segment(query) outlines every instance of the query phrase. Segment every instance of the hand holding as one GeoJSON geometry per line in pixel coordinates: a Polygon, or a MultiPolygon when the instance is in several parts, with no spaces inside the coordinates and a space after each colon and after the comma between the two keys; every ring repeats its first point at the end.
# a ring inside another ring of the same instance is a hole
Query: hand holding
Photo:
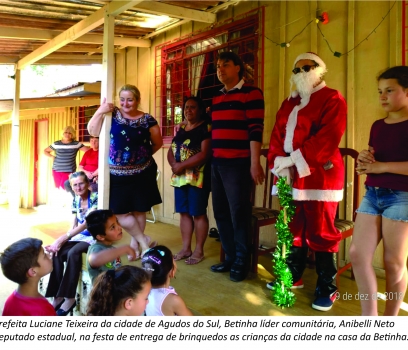
{"type": "Polygon", "coordinates": [[[48,252],[53,254],[56,253],[55,247],[52,245],[54,244],[50,245],[44,246],[44,249],[48,252]]]}
{"type": "Polygon", "coordinates": [[[356,168],[356,173],[357,171],[358,175],[368,174],[372,173],[373,174],[378,174],[387,172],[386,167],[384,162],[378,162],[368,163],[359,162],[356,168]]]}
{"type": "Polygon", "coordinates": [[[61,246],[66,242],[66,236],[61,236],[50,245],[46,246],[45,249],[50,252],[55,254],[56,257],[59,251],[61,246]]]}
{"type": "Polygon", "coordinates": [[[184,168],[181,162],[175,162],[171,167],[173,174],[177,175],[181,175],[183,173],[184,169],[184,168]]]}
{"type": "Polygon", "coordinates": [[[294,165],[295,164],[292,159],[291,156],[286,156],[288,157],[278,157],[275,159],[274,166],[274,173],[279,174],[282,170],[290,167],[294,165]]]}
{"type": "Polygon", "coordinates": [[[282,178],[286,178],[286,183],[290,185],[292,184],[293,178],[293,168],[284,168],[286,169],[282,169],[278,174],[279,177],[282,178]]]}
{"type": "Polygon", "coordinates": [[[106,101],[106,97],[105,97],[97,112],[101,114],[111,113],[112,112],[114,108],[114,104],[112,103],[107,103],[106,101]]]}
{"type": "Polygon", "coordinates": [[[375,161],[374,154],[374,150],[370,151],[371,150],[362,150],[359,154],[357,160],[358,164],[369,163],[374,163],[375,161]]]}

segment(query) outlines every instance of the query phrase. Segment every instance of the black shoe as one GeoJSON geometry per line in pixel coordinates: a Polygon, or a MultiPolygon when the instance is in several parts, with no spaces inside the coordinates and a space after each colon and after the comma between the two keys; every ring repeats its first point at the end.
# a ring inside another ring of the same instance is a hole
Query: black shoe
{"type": "Polygon", "coordinates": [[[57,311],[59,308],[60,310],[61,305],[63,304],[65,300],[63,298],[62,301],[53,308],[57,311]]]}
{"type": "Polygon", "coordinates": [[[247,276],[248,272],[248,267],[245,260],[241,258],[236,258],[236,259],[231,267],[230,276],[230,280],[235,282],[239,282],[244,280],[247,276]]]}
{"type": "Polygon", "coordinates": [[[225,272],[229,272],[231,269],[232,264],[230,262],[226,261],[215,265],[213,265],[211,267],[211,271],[213,272],[220,273],[225,272]]]}
{"type": "Polygon", "coordinates": [[[219,233],[217,229],[213,227],[213,228],[210,229],[209,233],[209,237],[214,238],[219,238],[219,233]]]}
{"type": "Polygon", "coordinates": [[[76,302],[74,302],[72,306],[66,311],[62,309],[61,308],[56,311],[57,316],[66,316],[72,312],[76,305],[76,302]]]}

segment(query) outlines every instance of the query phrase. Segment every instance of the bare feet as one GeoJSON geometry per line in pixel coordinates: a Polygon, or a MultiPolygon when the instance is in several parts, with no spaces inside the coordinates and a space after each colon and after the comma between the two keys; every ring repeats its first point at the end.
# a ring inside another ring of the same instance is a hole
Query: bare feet
{"type": "Polygon", "coordinates": [[[136,256],[135,260],[136,260],[140,259],[147,250],[156,246],[159,243],[156,241],[152,241],[151,237],[147,235],[143,234],[142,242],[138,241],[135,237],[132,236],[130,245],[132,249],[136,252],[136,256]],[[140,255],[140,251],[141,249],[142,253],[140,255]]]}
{"type": "MultiPolygon", "coordinates": [[[[140,257],[139,248],[139,244],[135,237],[132,236],[131,239],[130,246],[135,252],[136,256],[134,260],[138,260],[140,257]]],[[[133,257],[128,255],[128,258],[129,260],[133,258],[133,257]]]]}

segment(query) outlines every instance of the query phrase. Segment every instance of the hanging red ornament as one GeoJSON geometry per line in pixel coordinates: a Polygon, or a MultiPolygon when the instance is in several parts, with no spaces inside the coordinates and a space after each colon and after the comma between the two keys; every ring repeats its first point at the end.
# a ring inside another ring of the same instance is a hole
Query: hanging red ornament
{"type": "Polygon", "coordinates": [[[323,12],[318,18],[318,19],[322,24],[326,24],[329,23],[329,19],[328,14],[327,12],[323,12]]]}

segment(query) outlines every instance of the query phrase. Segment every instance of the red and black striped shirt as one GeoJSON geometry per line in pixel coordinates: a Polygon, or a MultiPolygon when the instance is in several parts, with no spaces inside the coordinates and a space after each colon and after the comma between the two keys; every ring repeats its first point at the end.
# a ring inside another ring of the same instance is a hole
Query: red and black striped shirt
{"type": "Polygon", "coordinates": [[[250,158],[250,141],[256,141],[262,143],[262,139],[264,118],[264,100],[262,91],[258,88],[245,84],[240,83],[235,87],[227,92],[224,88],[213,98],[211,110],[212,114],[212,136],[213,164],[240,164],[247,163],[250,158]]]}

